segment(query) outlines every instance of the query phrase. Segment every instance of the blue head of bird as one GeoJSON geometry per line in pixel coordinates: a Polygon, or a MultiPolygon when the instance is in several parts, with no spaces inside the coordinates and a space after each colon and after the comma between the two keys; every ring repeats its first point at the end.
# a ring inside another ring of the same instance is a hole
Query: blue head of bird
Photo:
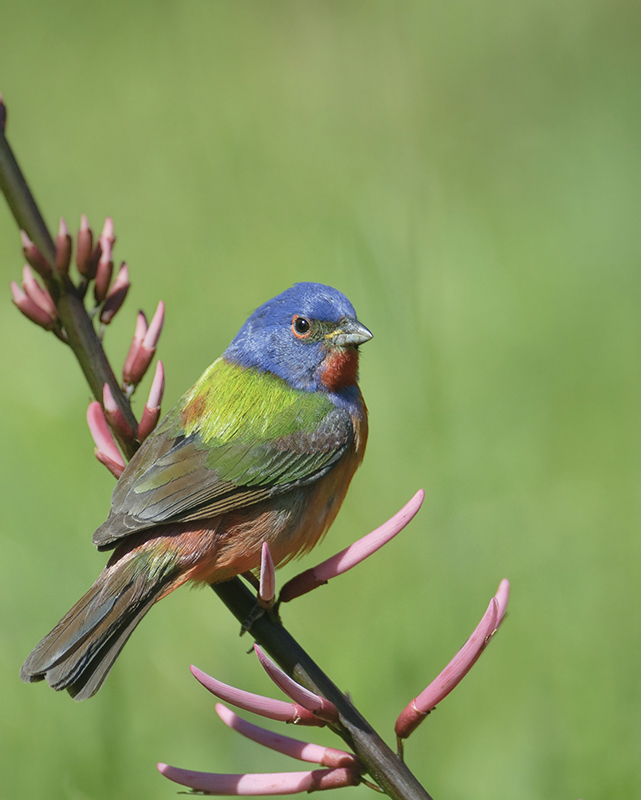
{"type": "Polygon", "coordinates": [[[226,360],[241,366],[271,372],[288,382],[292,388],[307,391],[323,391],[333,394],[348,392],[357,382],[359,346],[372,338],[372,333],[357,319],[355,309],[345,295],[330,286],[311,282],[302,282],[295,285],[260,306],[246,321],[224,354],[226,360]]]}

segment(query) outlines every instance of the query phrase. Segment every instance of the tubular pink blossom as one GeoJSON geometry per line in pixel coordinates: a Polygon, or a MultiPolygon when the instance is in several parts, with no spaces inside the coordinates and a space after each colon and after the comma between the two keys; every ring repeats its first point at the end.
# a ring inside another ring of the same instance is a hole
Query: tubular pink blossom
{"type": "Polygon", "coordinates": [[[128,372],[128,376],[130,380],[126,382],[135,386],[140,383],[153,359],[155,352],[155,348],[149,350],[141,343],[132,362],[128,372]]]}
{"type": "Polygon", "coordinates": [[[27,296],[49,315],[55,321],[57,318],[57,310],[49,292],[41,287],[33,275],[29,266],[25,265],[23,268],[23,288],[27,296]]]}
{"type": "Polygon", "coordinates": [[[151,409],[146,405],[143,411],[140,422],[138,426],[137,437],[141,444],[153,431],[157,425],[160,417],[160,408],[151,409]]]}
{"type": "Polygon", "coordinates": [[[20,233],[23,249],[23,253],[25,258],[29,264],[42,278],[47,279],[52,276],[52,270],[50,265],[37,247],[29,238],[25,231],[21,229],[20,233]]]}
{"type": "Polygon", "coordinates": [[[72,240],[69,234],[65,220],[61,216],[60,221],[58,234],[56,238],[56,252],[55,265],[58,272],[62,275],[68,274],[71,257],[72,245],[72,240]]]}
{"type": "Polygon", "coordinates": [[[158,361],[148,400],[143,411],[142,417],[138,429],[138,439],[143,442],[155,428],[160,416],[160,406],[164,390],[164,370],[162,362],[158,361]]]}
{"type": "Polygon", "coordinates": [[[510,584],[508,579],[503,579],[500,583],[497,591],[495,595],[499,605],[498,620],[497,618],[496,628],[498,629],[503,620],[506,613],[510,590],[510,584]]]}
{"type": "Polygon", "coordinates": [[[397,719],[395,730],[398,739],[407,738],[423,720],[460,682],[476,662],[496,631],[504,615],[509,589],[509,584],[505,579],[500,585],[496,595],[491,601],[483,617],[466,643],[440,674],[436,677],[420,695],[410,702],[397,719]]]}
{"type": "Polygon", "coordinates": [[[496,628],[496,624],[498,616],[498,602],[493,597],[484,615],[476,628],[466,643],[435,680],[415,700],[416,708],[421,712],[428,712],[436,706],[460,681],[466,675],[477,660],[489,641],[490,637],[496,628]]]}
{"type": "Polygon", "coordinates": [[[99,402],[93,401],[89,406],[87,412],[87,423],[96,446],[95,452],[96,458],[108,467],[113,474],[119,477],[125,467],[123,458],[116,444],[111,431],[107,423],[103,409],[99,402]]]}
{"type": "Polygon", "coordinates": [[[258,602],[264,608],[270,608],[274,602],[275,596],[275,570],[269,547],[267,542],[263,542],[262,548],[261,559],[260,580],[258,592],[258,602]]]}
{"type": "Polygon", "coordinates": [[[147,321],[143,312],[140,310],[137,316],[135,332],[123,368],[123,385],[130,385],[134,384],[131,373],[131,368],[140,349],[142,342],[147,331],[147,321]]]}
{"type": "Polygon", "coordinates": [[[112,218],[108,216],[105,220],[102,231],[99,238],[103,242],[103,252],[109,252],[110,255],[116,239],[114,231],[114,227],[112,218]]]}
{"type": "Polygon", "coordinates": [[[345,572],[355,566],[391,540],[395,536],[411,521],[421,507],[425,494],[423,490],[419,490],[408,503],[386,522],[370,533],[334,556],[318,565],[299,574],[284,585],[280,593],[279,600],[283,602],[288,602],[326,583],[332,578],[345,572]]]}
{"type": "Polygon", "coordinates": [[[134,433],[121,410],[114,399],[111,389],[106,382],[103,387],[103,395],[104,415],[111,428],[124,439],[130,441],[134,439],[134,433]]]}
{"type": "Polygon", "coordinates": [[[54,321],[49,314],[45,311],[23,292],[15,281],[11,281],[11,289],[13,302],[24,315],[33,322],[50,331],[54,326],[54,321]]]}
{"type": "Polygon", "coordinates": [[[164,369],[162,361],[160,359],[157,363],[155,374],[152,383],[147,404],[151,408],[160,408],[164,392],[165,384],[164,369]]]}
{"type": "Polygon", "coordinates": [[[102,303],[107,295],[112,276],[113,270],[112,252],[115,241],[113,222],[110,216],[106,219],[96,247],[92,256],[92,262],[97,258],[97,262],[95,270],[95,277],[94,294],[96,302],[99,306],[102,303]]]}
{"type": "Polygon", "coordinates": [[[89,281],[95,279],[99,262],[102,256],[102,240],[99,239],[93,248],[87,268],[86,277],[89,281]]]}
{"type": "Polygon", "coordinates": [[[109,324],[122,305],[130,287],[128,267],[125,262],[122,262],[117,276],[104,303],[100,316],[100,322],[104,324],[109,324]]]}
{"type": "Polygon", "coordinates": [[[164,322],[165,307],[163,301],[159,301],[158,305],[144,338],[143,345],[147,350],[155,350],[161,334],[164,322]]]}
{"type": "Polygon", "coordinates": [[[254,649],[261,664],[269,676],[279,688],[293,700],[304,708],[316,714],[319,718],[329,722],[335,722],[338,718],[338,711],[332,702],[304,688],[285,673],[267,656],[259,645],[255,644],[254,649]]]}
{"type": "Polygon", "coordinates": [[[93,248],[93,236],[86,214],[81,214],[81,223],[77,238],[76,255],[76,265],[80,274],[84,276],[88,275],[93,248]]]}
{"type": "Polygon", "coordinates": [[[163,325],[164,321],[164,304],[161,300],[140,345],[129,367],[128,373],[131,380],[126,382],[136,385],[142,380],[153,358],[163,325]]]}
{"type": "Polygon", "coordinates": [[[100,305],[105,299],[107,295],[111,281],[113,272],[113,263],[110,252],[106,252],[103,250],[97,265],[94,287],[94,296],[97,305],[100,305]]]}
{"type": "Polygon", "coordinates": [[[361,775],[355,770],[344,768],[303,772],[281,773],[243,774],[234,775],[198,772],[179,769],[159,762],[157,767],[161,774],[175,782],[201,792],[212,795],[231,795],[248,796],[285,795],[358,785],[361,781],[361,775]]]}
{"type": "Polygon", "coordinates": [[[98,461],[104,465],[112,474],[117,479],[119,479],[125,469],[125,465],[115,462],[99,450],[95,449],[94,454],[98,461]]]}
{"type": "Polygon", "coordinates": [[[264,746],[294,758],[332,768],[343,767],[349,767],[360,770],[362,766],[356,756],[349,752],[305,742],[270,731],[246,721],[221,703],[217,703],[215,709],[221,720],[229,727],[244,736],[264,746]]]}
{"type": "Polygon", "coordinates": [[[303,725],[323,726],[325,723],[311,712],[299,705],[278,700],[247,692],[223,683],[208,675],[192,665],[191,672],[202,685],[219,698],[235,706],[271,719],[303,725]]]}

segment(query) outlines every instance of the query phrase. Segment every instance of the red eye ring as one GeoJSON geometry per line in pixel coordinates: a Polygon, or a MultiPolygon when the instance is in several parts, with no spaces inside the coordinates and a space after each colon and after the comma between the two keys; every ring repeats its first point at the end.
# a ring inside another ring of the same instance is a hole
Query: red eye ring
{"type": "Polygon", "coordinates": [[[292,319],[292,326],[291,324],[292,331],[297,338],[301,339],[306,338],[310,335],[312,326],[308,319],[299,315],[294,315],[292,319]]]}

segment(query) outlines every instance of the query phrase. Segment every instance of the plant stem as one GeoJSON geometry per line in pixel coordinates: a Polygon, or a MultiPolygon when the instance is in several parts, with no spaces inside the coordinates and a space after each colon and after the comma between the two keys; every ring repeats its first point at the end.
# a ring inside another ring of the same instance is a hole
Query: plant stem
{"type": "Polygon", "coordinates": [[[4,133],[0,132],[0,185],[19,228],[25,231],[51,265],[55,260],[55,245],[51,237],[37,205],[28,187],[4,133]]]}
{"type": "MultiPolygon", "coordinates": [[[[307,688],[332,701],[339,711],[341,724],[334,729],[353,749],[369,773],[389,797],[399,800],[430,800],[430,796],[403,762],[385,743],[376,732],[331,680],[299,645],[282,624],[265,613],[248,626],[248,630],[255,639],[279,664],[288,674],[307,688]]],[[[214,591],[234,614],[241,624],[250,619],[256,604],[256,598],[237,577],[225,583],[211,585],[214,591]]]]}

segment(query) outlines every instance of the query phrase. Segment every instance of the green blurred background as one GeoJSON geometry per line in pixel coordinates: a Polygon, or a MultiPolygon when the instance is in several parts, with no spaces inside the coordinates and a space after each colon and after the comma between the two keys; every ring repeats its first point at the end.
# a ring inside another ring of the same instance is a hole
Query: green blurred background
{"type": "MultiPolygon", "coordinates": [[[[98,230],[107,213],[116,221],[117,255],[130,264],[133,284],[127,304],[105,336],[114,364],[121,366],[139,306],[151,313],[160,297],[168,304],[160,351],[167,373],[167,409],[224,348],[247,315],[260,303],[300,279],[327,282],[345,291],[376,338],[364,348],[360,380],[371,412],[369,451],[331,534],[310,557],[283,570],[282,579],[320,560],[387,518],[421,486],[428,494],[421,515],[400,538],[356,572],[284,609],[291,630],[391,743],[396,715],[465,641],[503,576],[513,581],[509,618],[478,666],[408,742],[406,760],[437,798],[631,798],[640,796],[640,475],[641,5],[631,2],[284,2],[203,0],[96,4],[5,0],[0,6],[0,87],[8,104],[8,137],[52,229],[63,214],[74,230],[83,211],[98,230]]],[[[214,700],[189,676],[189,663],[252,691],[271,691],[229,614],[210,591],[179,591],[154,609],[133,637],[100,694],[84,704],[18,679],[18,667],[33,646],[90,585],[105,561],[91,546],[91,533],[106,515],[113,480],[95,460],[84,418],[89,392],[69,351],[20,316],[10,302],[8,281],[19,278],[22,261],[14,223],[3,201],[0,206],[1,467],[0,796],[32,799],[171,798],[178,789],[154,770],[157,759],[191,769],[236,772],[301,768],[232,734],[214,717],[214,700]]],[[[328,732],[310,738],[333,744],[328,732]]],[[[149,383],[135,400],[139,412],[149,383]]]]}

